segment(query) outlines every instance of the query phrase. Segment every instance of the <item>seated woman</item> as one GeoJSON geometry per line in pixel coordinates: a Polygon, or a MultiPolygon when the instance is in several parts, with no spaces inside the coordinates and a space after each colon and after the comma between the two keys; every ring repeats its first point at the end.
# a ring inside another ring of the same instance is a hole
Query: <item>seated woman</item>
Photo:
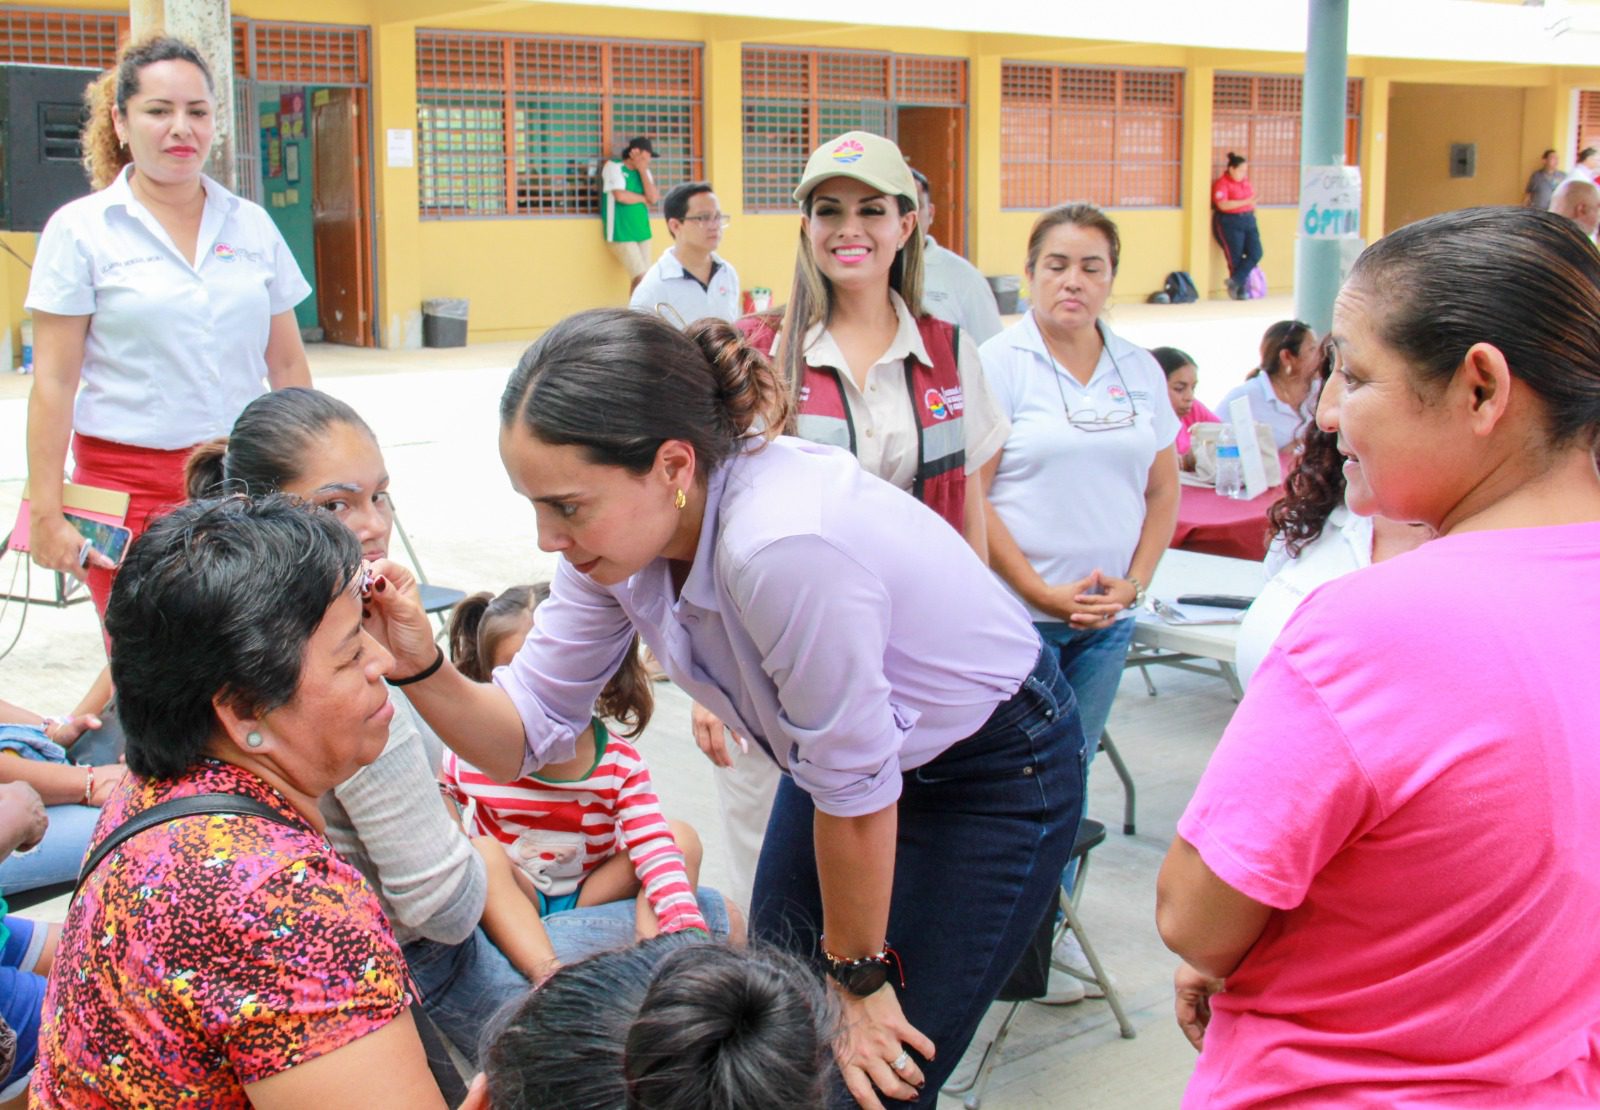
{"type": "MultiPolygon", "coordinates": [[[[635,643],[600,694],[589,726],[577,734],[573,758],[547,764],[506,784],[489,777],[451,752],[445,753],[441,776],[448,795],[465,806],[463,822],[488,866],[489,889],[483,927],[523,974],[538,982],[556,968],[556,957],[540,918],[559,911],[634,898],[638,940],[691,928],[708,931],[694,898],[702,849],[692,826],[664,818],[647,765],[631,741],[645,730],[653,710],[652,683],[635,643]],[[627,731],[609,731],[602,718],[609,718],[627,731]]],[[[508,589],[499,612],[515,618],[521,635],[499,635],[501,619],[483,628],[482,616],[498,601],[484,592],[463,600],[451,618],[452,661],[471,679],[487,682],[492,667],[510,662],[531,628],[534,606],[550,596],[548,583],[508,589]]]]}
{"type": "Polygon", "coordinates": [[[132,547],[113,587],[106,623],[116,647],[112,668],[127,740],[128,775],[103,809],[95,845],[162,802],[219,794],[235,815],[183,815],[133,834],[89,871],[69,912],[51,976],[31,1093],[36,1107],[73,1108],[169,1104],[178,1090],[196,1105],[263,1108],[325,1106],[432,1110],[443,1106],[408,1007],[410,986],[403,958],[371,888],[328,844],[317,799],[382,753],[393,711],[383,679],[394,661],[362,628],[359,544],[339,522],[283,497],[187,503],[156,521],[132,547]]]}
{"type": "MultiPolygon", "coordinates": [[[[400,687],[389,688],[395,711],[382,755],[320,799],[329,839],[342,857],[359,869],[377,894],[422,995],[424,1010],[465,1057],[475,1057],[486,1017],[520,997],[529,984],[480,929],[488,886],[484,864],[441,800],[437,777],[444,749],[436,734],[415,714],[400,687]]],[[[240,487],[254,494],[280,490],[305,500],[345,524],[368,561],[387,557],[394,521],[387,466],[371,429],[348,404],[317,390],[289,388],[262,395],[246,406],[227,437],[199,446],[191,457],[186,477],[190,497],[240,487]]],[[[567,962],[634,939],[633,906],[628,903],[557,913],[543,922],[559,959],[567,962]]],[[[714,931],[725,936],[730,926],[719,895],[705,890],[701,909],[714,931]]],[[[435,1059],[436,1074],[448,1076],[448,1063],[435,1059]]]]}
{"type": "Polygon", "coordinates": [[[1198,400],[1195,393],[1198,377],[1197,367],[1192,357],[1183,351],[1173,347],[1158,347],[1149,350],[1164,372],[1174,413],[1179,418],[1179,428],[1174,445],[1181,470],[1192,471],[1196,468],[1191,442],[1191,430],[1195,424],[1203,422],[1217,422],[1220,418],[1198,400]]]}
{"type": "Polygon", "coordinates": [[[570,1110],[725,1110],[759,1105],[764,1110],[822,1110],[838,1017],[827,991],[807,965],[771,947],[733,948],[708,941],[696,932],[658,937],[635,947],[602,954],[560,970],[526,998],[489,1041],[481,1074],[462,1110],[523,1110],[528,1107],[561,1107],[570,1110]]]}
{"type": "Polygon", "coordinates": [[[1246,381],[1225,395],[1219,409],[1222,419],[1230,419],[1229,409],[1234,400],[1247,397],[1254,421],[1271,427],[1277,449],[1281,451],[1293,444],[1303,428],[1313,422],[1317,406],[1316,373],[1322,359],[1315,331],[1301,320],[1278,321],[1267,329],[1261,341],[1259,365],[1249,373],[1246,381]]]}
{"type": "MultiPolygon", "coordinates": [[[[16,894],[70,882],[76,878],[102,806],[127,769],[94,736],[104,723],[97,714],[80,709],[61,717],[45,716],[0,699],[0,783],[25,783],[38,793],[48,808],[50,829],[46,840],[33,851],[0,860],[0,891],[16,894]]],[[[109,693],[109,678],[103,683],[109,693]]]]}
{"type": "MultiPolygon", "coordinates": [[[[1310,591],[1332,579],[1414,549],[1433,536],[1427,525],[1399,523],[1373,514],[1374,508],[1346,483],[1336,436],[1313,424],[1306,427],[1298,460],[1285,481],[1285,494],[1268,511],[1273,536],[1265,562],[1270,579],[1247,612],[1240,626],[1235,667],[1241,683],[1246,685],[1289,619],[1310,591]]],[[[1325,384],[1332,370],[1334,351],[1327,343],[1318,382],[1325,384]]]]}
{"type": "Polygon", "coordinates": [[[1186,1107],[1594,1107],[1600,1094],[1600,951],[1594,922],[1600,918],[1599,687],[1594,681],[1593,614],[1600,612],[1600,476],[1600,252],[1569,219],[1525,208],[1489,207],[1447,212],[1392,232],[1362,252],[1332,313],[1336,361],[1316,416],[1344,455],[1349,504],[1393,519],[1423,521],[1439,535],[1415,550],[1322,585],[1297,608],[1254,677],[1183,816],[1158,879],[1157,923],[1164,941],[1184,961],[1176,980],[1179,1025],[1202,1050],[1185,1098],[1186,1107]]]}
{"type": "MultiPolygon", "coordinates": [[[[0,1047],[0,1108],[22,1107],[37,1051],[39,1026],[48,975],[60,940],[60,927],[37,922],[8,913],[4,898],[0,898],[0,1025],[12,1034],[9,1054],[0,1047]]],[[[36,791],[24,782],[0,783],[0,859],[38,847],[49,823],[46,808],[36,791]]],[[[7,1039],[0,1032],[0,1046],[7,1039]]]]}

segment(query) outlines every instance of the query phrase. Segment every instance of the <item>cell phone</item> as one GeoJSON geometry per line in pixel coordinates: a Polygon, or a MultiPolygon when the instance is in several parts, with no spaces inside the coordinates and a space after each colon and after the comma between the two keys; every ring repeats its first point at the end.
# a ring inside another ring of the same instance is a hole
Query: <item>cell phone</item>
{"type": "Polygon", "coordinates": [[[1250,597],[1235,595],[1191,595],[1178,596],[1177,601],[1178,605],[1190,605],[1239,610],[1248,610],[1255,599],[1250,597]]]}
{"type": "Polygon", "coordinates": [[[80,566],[87,563],[88,552],[91,548],[109,559],[113,566],[119,566],[125,555],[132,538],[131,530],[124,526],[112,525],[67,511],[64,516],[88,542],[80,554],[80,566]]]}

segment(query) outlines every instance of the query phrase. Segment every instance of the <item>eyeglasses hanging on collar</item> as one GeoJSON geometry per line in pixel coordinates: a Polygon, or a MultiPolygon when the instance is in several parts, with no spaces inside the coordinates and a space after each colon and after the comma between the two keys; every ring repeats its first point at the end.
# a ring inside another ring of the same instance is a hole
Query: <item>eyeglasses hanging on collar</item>
{"type": "Polygon", "coordinates": [[[1085,408],[1074,412],[1071,408],[1061,383],[1061,376],[1067,373],[1046,346],[1046,353],[1056,374],[1055,381],[1069,424],[1077,429],[1090,433],[1123,429],[1135,425],[1137,415],[1127,383],[1120,370],[1117,358],[1101,332],[1103,348],[1110,361],[1127,404],[1126,410],[1118,409],[1104,416],[1095,408],[1085,408]]]}

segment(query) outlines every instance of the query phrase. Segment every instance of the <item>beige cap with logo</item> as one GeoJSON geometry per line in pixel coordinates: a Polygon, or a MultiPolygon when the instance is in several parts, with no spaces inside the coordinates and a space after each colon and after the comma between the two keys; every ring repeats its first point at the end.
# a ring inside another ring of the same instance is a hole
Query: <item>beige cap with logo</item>
{"type": "Polygon", "coordinates": [[[853,178],[880,190],[887,196],[905,196],[915,205],[919,199],[915,181],[901,151],[892,140],[866,131],[850,131],[824,143],[809,157],[802,179],[794,194],[794,199],[801,204],[818,183],[829,178],[841,176],[853,178]]]}

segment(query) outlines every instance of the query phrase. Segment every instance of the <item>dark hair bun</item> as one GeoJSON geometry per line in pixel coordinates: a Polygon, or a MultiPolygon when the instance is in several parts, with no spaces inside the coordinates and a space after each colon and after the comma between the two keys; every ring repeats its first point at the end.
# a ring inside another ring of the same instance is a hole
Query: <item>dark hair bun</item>
{"type": "Polygon", "coordinates": [[[762,428],[782,428],[787,418],[788,397],[766,357],[748,343],[737,327],[723,320],[707,317],[689,325],[685,333],[697,345],[713,372],[717,405],[735,436],[741,436],[762,428]]]}
{"type": "Polygon", "coordinates": [[[623,1062],[631,1106],[678,1109],[692,1089],[702,1105],[735,1107],[754,1089],[774,1091],[768,1106],[791,1109],[814,1106],[820,1077],[825,1074],[834,1017],[826,995],[808,969],[780,953],[742,950],[716,944],[691,944],[662,959],[627,1038],[623,1062]]]}

